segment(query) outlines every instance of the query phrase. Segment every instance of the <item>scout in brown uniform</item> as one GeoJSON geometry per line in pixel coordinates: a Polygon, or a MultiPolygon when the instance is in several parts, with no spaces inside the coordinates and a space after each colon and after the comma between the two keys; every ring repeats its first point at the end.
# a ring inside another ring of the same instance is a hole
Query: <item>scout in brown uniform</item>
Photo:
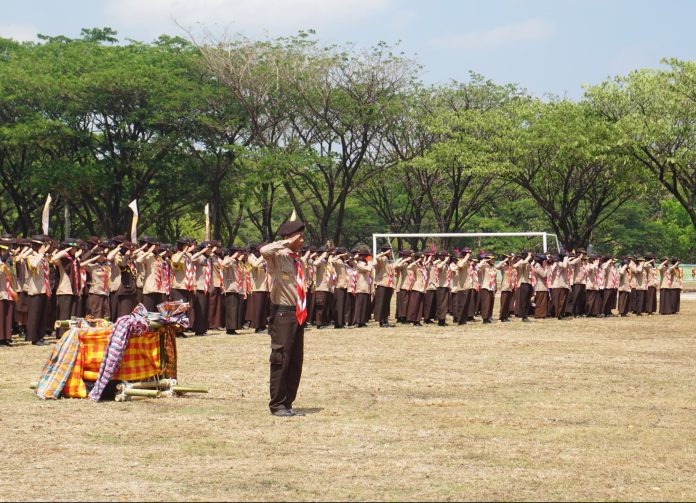
{"type": "Polygon", "coordinates": [[[429,278],[429,274],[426,263],[428,257],[418,251],[414,256],[414,261],[407,266],[409,273],[410,292],[409,295],[407,313],[407,321],[415,326],[421,326],[421,320],[423,316],[423,305],[425,292],[429,278]]]}
{"type": "Polygon", "coordinates": [[[339,329],[344,328],[346,324],[345,307],[347,296],[347,288],[348,280],[345,261],[348,256],[348,250],[343,247],[337,247],[335,253],[335,255],[329,259],[334,269],[335,276],[335,280],[333,296],[333,313],[334,327],[339,329]]]}
{"type": "Polygon", "coordinates": [[[374,257],[373,262],[375,274],[375,319],[378,321],[381,328],[390,328],[395,326],[389,323],[390,305],[396,284],[396,275],[394,265],[390,261],[392,257],[392,250],[390,244],[386,243],[380,248],[380,252],[374,257]]]}
{"type": "Polygon", "coordinates": [[[528,317],[530,310],[530,301],[535,291],[536,282],[534,276],[534,266],[529,264],[532,262],[532,253],[523,250],[520,254],[521,259],[514,264],[517,271],[518,285],[516,297],[516,311],[515,316],[523,321],[529,321],[528,317]]]}
{"type": "Polygon", "coordinates": [[[657,274],[657,270],[655,266],[655,262],[656,258],[654,254],[648,254],[646,257],[647,261],[644,267],[647,281],[647,288],[645,306],[645,312],[651,315],[655,313],[657,308],[657,287],[658,283],[657,274]]]}
{"type": "Polygon", "coordinates": [[[410,289],[410,272],[406,267],[412,260],[413,251],[407,249],[399,251],[399,258],[394,265],[394,269],[396,273],[396,321],[399,323],[406,323],[407,319],[407,314],[408,300],[410,289]]]}
{"type": "MultiPolygon", "coordinates": [[[[52,254],[49,263],[54,265],[58,271],[59,275],[58,283],[56,291],[56,318],[60,320],[68,320],[77,315],[78,301],[79,296],[82,289],[80,269],[82,267],[78,256],[76,255],[78,250],[76,240],[68,237],[62,244],[63,249],[52,254]]],[[[56,337],[60,338],[67,329],[63,328],[56,329],[56,337]]]]}
{"type": "Polygon", "coordinates": [[[314,323],[318,329],[328,326],[331,322],[331,311],[330,306],[332,305],[331,274],[332,268],[329,263],[329,253],[325,246],[318,249],[319,254],[314,261],[315,271],[314,270],[316,287],[315,286],[314,307],[312,314],[314,323]]]}
{"type": "Polygon", "coordinates": [[[631,277],[632,273],[631,268],[631,264],[632,260],[627,257],[623,257],[620,265],[617,269],[618,277],[618,312],[621,317],[626,317],[629,311],[630,303],[630,297],[632,288],[631,283],[631,277]]]}
{"type": "Polygon", "coordinates": [[[142,241],[149,245],[145,250],[139,253],[135,259],[136,264],[142,267],[143,278],[142,299],[143,304],[149,312],[157,312],[157,305],[163,302],[164,298],[165,288],[164,284],[166,271],[164,265],[162,257],[159,255],[160,251],[160,244],[155,238],[143,238],[142,241]]]}
{"type": "Polygon", "coordinates": [[[0,239],[0,346],[11,346],[12,330],[14,308],[18,298],[17,291],[18,287],[14,271],[14,265],[10,251],[10,247],[14,245],[14,239],[8,238],[0,239]]]}
{"type": "Polygon", "coordinates": [[[109,319],[114,323],[118,317],[118,293],[121,283],[121,269],[116,264],[115,258],[120,251],[121,244],[126,241],[125,236],[121,235],[116,236],[109,242],[107,254],[107,259],[110,264],[109,293],[109,319]]]}
{"type": "Polygon", "coordinates": [[[196,267],[195,279],[196,291],[194,299],[195,321],[193,328],[195,335],[200,336],[206,335],[209,327],[208,310],[209,295],[212,288],[212,280],[213,270],[211,257],[215,248],[206,241],[200,243],[199,248],[203,253],[193,260],[196,267]]]}
{"type": "Polygon", "coordinates": [[[587,295],[586,300],[586,315],[589,317],[597,317],[601,314],[604,278],[604,270],[601,265],[600,257],[596,255],[589,256],[587,267],[586,291],[587,295]]]}
{"type": "Polygon", "coordinates": [[[458,318],[460,311],[460,302],[461,298],[460,293],[461,290],[459,280],[459,269],[456,262],[462,257],[459,251],[455,250],[449,260],[448,268],[450,276],[450,280],[451,314],[453,319],[453,323],[458,323],[458,318]]]}
{"type": "Polygon", "coordinates": [[[551,274],[546,255],[537,255],[530,267],[533,272],[532,276],[535,282],[534,287],[535,299],[534,315],[535,319],[543,319],[549,316],[549,303],[550,299],[548,290],[551,283],[551,274]]]}
{"type": "Polygon", "coordinates": [[[503,254],[503,260],[495,267],[501,271],[501,278],[500,289],[501,293],[499,318],[501,322],[509,322],[510,310],[513,292],[515,288],[515,284],[516,272],[513,264],[520,258],[511,253],[503,254]]]}
{"type": "Polygon", "coordinates": [[[435,306],[436,304],[435,314],[439,326],[446,326],[446,315],[447,315],[452,276],[452,274],[449,268],[450,262],[450,257],[448,251],[441,251],[433,262],[433,271],[435,274],[436,285],[435,306]]]}
{"type": "Polygon", "coordinates": [[[354,326],[355,310],[355,306],[357,294],[357,287],[358,273],[356,267],[356,261],[355,256],[358,252],[358,250],[353,249],[345,262],[347,289],[347,293],[344,311],[344,315],[347,326],[354,326]]]}
{"type": "Polygon", "coordinates": [[[572,278],[572,283],[571,290],[567,304],[566,313],[575,317],[584,316],[587,302],[586,298],[587,286],[587,265],[584,249],[579,249],[576,253],[570,255],[569,265],[572,278]]]}
{"type": "Polygon", "coordinates": [[[369,262],[369,251],[364,250],[359,252],[355,258],[356,260],[355,268],[357,273],[356,282],[356,296],[355,305],[354,324],[359,328],[365,327],[370,317],[371,305],[372,281],[372,276],[373,267],[369,262]]]}
{"type": "Polygon", "coordinates": [[[604,273],[604,287],[603,296],[602,315],[605,317],[613,317],[612,310],[617,306],[618,274],[613,257],[607,256],[603,265],[602,266],[604,273]]]}
{"type": "Polygon", "coordinates": [[[111,275],[111,266],[103,250],[86,261],[82,265],[90,274],[88,305],[88,314],[95,318],[101,319],[110,317],[109,298],[109,279],[111,275]]]}
{"type": "Polygon", "coordinates": [[[492,319],[495,297],[495,293],[497,289],[497,270],[495,264],[495,255],[491,254],[482,254],[481,261],[477,267],[477,270],[480,274],[481,279],[480,286],[480,301],[481,299],[480,309],[481,315],[484,323],[492,323],[492,319]]]}
{"type": "Polygon", "coordinates": [[[16,248],[12,250],[18,287],[18,301],[15,306],[14,315],[19,334],[24,334],[26,330],[28,315],[28,302],[27,293],[29,274],[26,259],[32,252],[31,243],[29,240],[22,238],[17,238],[17,244],[16,248]]]}
{"type": "Polygon", "coordinates": [[[270,370],[270,398],[269,407],[272,414],[276,416],[287,417],[304,414],[292,408],[300,383],[303,360],[304,325],[307,315],[304,279],[304,271],[297,257],[304,240],[304,223],[295,221],[285,222],[279,229],[278,234],[284,239],[264,246],[259,250],[267,262],[268,272],[271,277],[271,290],[270,294],[271,306],[269,332],[271,339],[270,370]]]}
{"type": "Polygon", "coordinates": [[[116,293],[116,305],[115,321],[122,316],[130,315],[137,305],[137,271],[134,257],[137,251],[141,252],[145,250],[145,246],[136,251],[135,245],[131,242],[125,241],[118,246],[117,251],[113,256],[113,268],[118,270],[120,276],[119,281],[119,287],[116,293]]]}
{"type": "MultiPolygon", "coordinates": [[[[269,313],[269,279],[266,260],[260,255],[259,248],[255,247],[249,253],[247,262],[251,267],[252,295],[251,328],[255,328],[255,333],[260,333],[265,331],[267,327],[267,320],[269,313]]],[[[267,243],[263,243],[259,246],[263,246],[267,243]]]]}
{"type": "Polygon", "coordinates": [[[222,262],[223,272],[223,284],[225,292],[225,326],[227,335],[236,335],[236,330],[241,329],[244,321],[240,319],[239,305],[241,296],[240,293],[240,276],[238,273],[237,261],[240,254],[240,250],[231,246],[222,262]]]}
{"type": "Polygon", "coordinates": [[[461,257],[456,260],[458,287],[458,310],[455,317],[459,325],[463,325],[467,323],[469,316],[469,305],[471,297],[472,282],[469,274],[471,270],[471,248],[462,248],[461,257]]]}
{"type": "Polygon", "coordinates": [[[50,249],[50,242],[44,236],[34,236],[31,241],[33,251],[26,259],[29,274],[27,287],[28,305],[28,318],[25,339],[32,342],[32,345],[46,345],[44,339],[48,325],[48,303],[52,294],[49,276],[49,263],[46,254],[50,249]]]}
{"type": "Polygon", "coordinates": [[[423,315],[424,323],[431,324],[436,316],[436,294],[438,286],[437,270],[434,264],[435,257],[433,252],[428,252],[423,254],[425,255],[424,265],[427,271],[427,284],[423,300],[423,315]]]}
{"type": "MultiPolygon", "coordinates": [[[[219,241],[212,241],[211,244],[216,247],[215,252],[211,254],[212,272],[212,289],[209,296],[208,316],[209,320],[209,329],[221,329],[225,323],[223,284],[223,270],[221,264],[221,260],[223,256],[223,252],[219,241]]],[[[265,323],[261,324],[265,327],[265,323]]]]}
{"type": "Polygon", "coordinates": [[[551,287],[552,291],[551,296],[554,308],[554,313],[558,320],[565,319],[566,303],[570,289],[570,283],[569,258],[563,255],[554,255],[551,260],[551,287]]]}
{"type": "Polygon", "coordinates": [[[181,237],[176,240],[176,250],[172,255],[171,261],[173,274],[171,295],[172,300],[184,302],[192,304],[192,296],[194,289],[195,275],[194,266],[192,260],[192,253],[195,249],[195,247],[188,238],[181,237]]]}
{"type": "Polygon", "coordinates": [[[630,284],[630,310],[635,314],[641,316],[644,311],[646,298],[647,286],[647,278],[644,267],[645,265],[645,261],[644,257],[639,256],[634,259],[631,257],[629,264],[629,269],[631,273],[630,284]]]}

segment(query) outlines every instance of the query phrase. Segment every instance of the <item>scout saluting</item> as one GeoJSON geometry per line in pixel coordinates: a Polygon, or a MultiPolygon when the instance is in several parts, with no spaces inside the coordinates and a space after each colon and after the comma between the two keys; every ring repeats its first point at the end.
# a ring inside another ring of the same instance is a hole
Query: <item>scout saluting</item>
{"type": "Polygon", "coordinates": [[[274,416],[285,417],[305,415],[291,408],[298,390],[302,371],[303,354],[304,324],[307,318],[307,311],[304,269],[297,255],[304,242],[304,223],[290,220],[280,227],[278,233],[283,239],[264,246],[259,250],[267,262],[267,270],[271,280],[270,300],[271,304],[270,313],[269,333],[271,338],[270,371],[270,396],[269,409],[274,416]]]}

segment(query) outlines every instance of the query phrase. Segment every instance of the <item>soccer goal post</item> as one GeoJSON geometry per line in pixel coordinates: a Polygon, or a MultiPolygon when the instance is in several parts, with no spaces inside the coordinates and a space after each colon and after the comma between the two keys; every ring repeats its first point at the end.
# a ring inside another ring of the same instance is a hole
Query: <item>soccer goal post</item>
{"type": "Polygon", "coordinates": [[[377,243],[379,238],[390,240],[394,238],[459,238],[492,237],[542,237],[543,252],[548,252],[549,238],[551,237],[555,242],[557,251],[561,251],[560,244],[556,234],[544,232],[495,232],[491,233],[381,233],[373,234],[373,256],[377,255],[377,243]]]}

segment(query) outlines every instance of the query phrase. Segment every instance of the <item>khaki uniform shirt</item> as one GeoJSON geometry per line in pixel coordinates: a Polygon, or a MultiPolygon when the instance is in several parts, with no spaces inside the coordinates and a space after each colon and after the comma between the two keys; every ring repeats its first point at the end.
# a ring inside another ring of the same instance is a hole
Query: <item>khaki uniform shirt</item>
{"type": "Polygon", "coordinates": [[[164,293],[165,275],[165,269],[163,265],[163,259],[157,255],[147,252],[149,253],[141,254],[136,260],[136,267],[138,264],[142,268],[143,284],[143,294],[160,293],[164,293]],[[158,282],[158,275],[160,279],[158,282]]]}
{"type": "Polygon", "coordinates": [[[347,288],[347,278],[346,267],[345,262],[341,259],[335,259],[331,261],[335,271],[336,277],[336,281],[335,288],[347,288]]]}
{"type": "Polygon", "coordinates": [[[260,252],[267,262],[268,272],[272,279],[270,293],[270,300],[272,304],[291,306],[297,305],[297,296],[296,261],[287,247],[288,240],[281,240],[266,245],[261,248],[260,252]]]}
{"type": "Polygon", "coordinates": [[[448,267],[450,272],[451,277],[451,285],[450,289],[452,293],[456,293],[460,291],[459,276],[459,272],[460,270],[456,262],[451,262],[448,267]]]}
{"type": "Polygon", "coordinates": [[[586,265],[586,289],[592,291],[599,290],[598,281],[598,264],[587,262],[586,265]]]}
{"type": "MultiPolygon", "coordinates": [[[[186,288],[186,266],[187,262],[190,263],[191,259],[191,254],[183,252],[177,252],[172,255],[171,261],[172,269],[172,289],[185,290],[186,288]]],[[[192,263],[189,267],[193,267],[192,263]]]]}
{"type": "Polygon", "coordinates": [[[76,265],[77,282],[73,277],[73,270],[67,270],[73,267],[69,259],[65,257],[55,260],[55,266],[59,274],[59,278],[56,293],[56,295],[77,295],[81,292],[74,290],[74,284],[80,285],[80,274],[79,272],[80,264],[77,259],[73,258],[76,262],[75,267],[76,265]]]}
{"type": "Polygon", "coordinates": [[[356,293],[371,294],[372,280],[372,275],[373,267],[371,264],[367,264],[359,260],[356,265],[357,274],[357,278],[356,293]]]}
{"type": "Polygon", "coordinates": [[[487,261],[483,261],[477,265],[477,270],[480,274],[480,288],[488,290],[494,292],[497,290],[497,274],[498,270],[495,266],[491,265],[487,261]]]}
{"type": "Polygon", "coordinates": [[[428,271],[422,264],[418,264],[414,262],[407,266],[407,270],[413,275],[414,281],[411,289],[412,291],[425,292],[427,287],[428,277],[428,271]]]}
{"type": "Polygon", "coordinates": [[[409,262],[405,258],[401,258],[394,263],[394,268],[396,276],[396,291],[407,290],[409,273],[407,267],[409,262]]]}
{"type": "Polygon", "coordinates": [[[647,290],[647,279],[645,271],[643,264],[636,264],[631,262],[629,265],[629,269],[632,274],[630,285],[632,289],[637,290],[647,290]]]}
{"type": "Polygon", "coordinates": [[[89,264],[83,267],[90,273],[89,294],[107,296],[110,292],[108,282],[109,276],[110,278],[112,266],[106,262],[102,264],[96,263],[89,264]]]}
{"type": "Polygon", "coordinates": [[[631,283],[631,267],[627,264],[619,267],[618,270],[618,291],[625,292],[630,292],[632,288],[631,283]]]}
{"type": "Polygon", "coordinates": [[[548,266],[545,267],[538,263],[534,263],[531,267],[535,268],[534,269],[534,273],[535,281],[534,290],[535,292],[544,291],[548,291],[547,282],[548,276],[551,274],[550,269],[548,266]]]}
{"type": "Polygon", "coordinates": [[[316,291],[329,292],[331,291],[331,278],[328,266],[328,261],[325,257],[324,259],[314,261],[315,267],[315,277],[316,291]]]}
{"type": "Polygon", "coordinates": [[[579,257],[574,258],[569,261],[570,267],[572,274],[572,285],[586,285],[586,273],[587,265],[585,260],[579,257]]]}
{"type": "Polygon", "coordinates": [[[515,287],[513,274],[514,266],[508,262],[502,263],[497,264],[495,267],[501,271],[501,275],[500,292],[506,292],[513,291],[515,287]]]}
{"type": "Polygon", "coordinates": [[[435,290],[438,288],[439,278],[439,272],[436,266],[432,261],[427,266],[428,275],[427,290],[435,290]]]}
{"type": "Polygon", "coordinates": [[[16,296],[19,292],[18,291],[19,287],[11,263],[6,263],[0,262],[0,301],[14,301],[16,300],[8,290],[7,283],[9,277],[10,285],[16,296]]]}
{"type": "Polygon", "coordinates": [[[269,283],[266,260],[262,257],[256,257],[251,254],[248,258],[248,263],[251,267],[252,292],[269,292],[269,283]]]}
{"type": "Polygon", "coordinates": [[[375,284],[382,287],[395,288],[396,284],[395,270],[393,265],[386,256],[375,258],[374,262],[375,280],[375,284]]]}
{"type": "Polygon", "coordinates": [[[555,262],[551,267],[552,279],[551,288],[556,289],[570,289],[570,277],[569,262],[567,256],[563,261],[559,262],[555,262]]]}
{"type": "MultiPolygon", "coordinates": [[[[530,267],[530,263],[524,261],[527,259],[522,259],[517,262],[514,267],[517,269],[518,275],[518,284],[526,283],[527,284],[531,284],[530,275],[530,267]]],[[[537,267],[534,267],[535,272],[537,267]]],[[[535,286],[535,291],[537,291],[536,288],[535,286]]]]}
{"type": "Polygon", "coordinates": [[[28,269],[27,288],[27,294],[31,296],[46,294],[46,287],[45,287],[48,271],[48,261],[44,254],[33,252],[26,259],[28,269]]]}

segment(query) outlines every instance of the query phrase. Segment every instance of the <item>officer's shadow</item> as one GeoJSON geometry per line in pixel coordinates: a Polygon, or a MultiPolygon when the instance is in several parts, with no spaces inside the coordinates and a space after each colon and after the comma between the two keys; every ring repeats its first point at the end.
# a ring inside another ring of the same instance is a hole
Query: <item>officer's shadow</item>
{"type": "Polygon", "coordinates": [[[324,408],[297,408],[296,410],[303,413],[308,415],[318,413],[324,410],[324,408]]]}

